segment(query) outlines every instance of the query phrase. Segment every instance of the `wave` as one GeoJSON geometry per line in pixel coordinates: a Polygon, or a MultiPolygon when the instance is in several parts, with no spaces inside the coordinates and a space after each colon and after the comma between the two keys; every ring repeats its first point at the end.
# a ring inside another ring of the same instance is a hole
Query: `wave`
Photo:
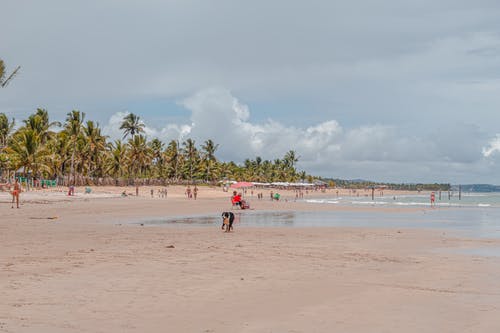
{"type": "Polygon", "coordinates": [[[358,205],[386,205],[390,203],[383,201],[382,201],[351,201],[351,204],[358,205]]]}
{"type": "Polygon", "coordinates": [[[337,200],[329,200],[323,199],[325,200],[317,199],[308,199],[304,201],[308,203],[309,203],[330,204],[337,204],[340,202],[337,200]]]}
{"type": "MultiPolygon", "coordinates": [[[[432,207],[431,203],[426,200],[418,200],[422,197],[412,196],[399,196],[396,200],[387,198],[387,200],[356,200],[356,198],[337,198],[307,199],[303,201],[305,202],[313,204],[335,204],[361,206],[394,206],[417,207],[415,206],[424,207],[432,207]],[[417,200],[407,200],[412,197],[417,200]]],[[[500,207],[500,202],[494,202],[490,203],[486,200],[480,200],[483,202],[478,202],[475,200],[456,201],[452,202],[447,200],[437,201],[435,204],[436,207],[477,207],[481,208],[492,207],[500,207]]]]}

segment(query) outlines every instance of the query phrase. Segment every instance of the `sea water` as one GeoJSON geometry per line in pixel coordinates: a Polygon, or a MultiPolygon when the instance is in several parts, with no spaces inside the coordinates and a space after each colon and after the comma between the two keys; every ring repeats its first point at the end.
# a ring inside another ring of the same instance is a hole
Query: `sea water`
{"type": "MultiPolygon", "coordinates": [[[[383,206],[406,207],[431,207],[430,194],[415,194],[405,195],[383,196],[378,193],[372,199],[371,195],[367,196],[365,194],[358,196],[335,196],[319,198],[308,198],[303,201],[313,204],[329,204],[346,205],[369,206],[383,206]]],[[[456,192],[441,192],[441,198],[439,198],[439,192],[435,192],[435,206],[442,207],[496,207],[500,208],[500,193],[463,193],[460,195],[456,192]]]]}

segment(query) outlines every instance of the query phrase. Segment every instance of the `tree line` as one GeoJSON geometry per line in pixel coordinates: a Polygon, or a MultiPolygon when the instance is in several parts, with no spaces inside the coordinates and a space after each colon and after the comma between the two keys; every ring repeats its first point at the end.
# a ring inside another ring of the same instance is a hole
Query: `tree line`
{"type": "Polygon", "coordinates": [[[262,182],[282,182],[312,181],[313,177],[295,168],[299,158],[294,150],[290,150],[283,157],[272,160],[265,160],[260,157],[253,159],[245,159],[242,164],[217,160],[216,153],[220,145],[209,139],[198,145],[191,137],[182,141],[174,140],[165,143],[157,138],[149,139],[144,135],[144,125],[139,116],[131,113],[123,118],[120,128],[124,133],[121,139],[112,141],[103,134],[98,122],[87,120],[84,112],[74,110],[68,113],[63,123],[49,120],[49,112],[45,109],[39,108],[15,128],[15,121],[0,112],[0,177],[9,178],[16,174],[32,179],[57,179],[60,185],[108,184],[121,185],[142,183],[153,184],[180,183],[215,183],[223,179],[229,179],[262,182]]]}
{"type": "Polygon", "coordinates": [[[357,189],[363,189],[375,187],[375,188],[384,187],[388,189],[394,190],[413,191],[447,191],[451,189],[451,185],[448,183],[392,183],[378,182],[363,180],[352,180],[332,179],[328,179],[330,184],[334,184],[334,186],[357,189]]]}

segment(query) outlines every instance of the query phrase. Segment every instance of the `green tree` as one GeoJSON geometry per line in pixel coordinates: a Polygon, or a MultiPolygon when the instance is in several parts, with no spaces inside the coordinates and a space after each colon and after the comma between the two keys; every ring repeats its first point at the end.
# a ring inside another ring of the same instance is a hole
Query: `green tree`
{"type": "Polygon", "coordinates": [[[0,61],[0,87],[4,87],[8,84],[10,80],[12,80],[19,70],[20,68],[20,66],[18,66],[7,78],[6,75],[6,70],[4,61],[1,58],[0,61]]]}
{"type": "Polygon", "coordinates": [[[129,149],[128,150],[128,157],[130,173],[136,178],[145,174],[145,172],[149,167],[152,159],[151,155],[151,151],[147,143],[145,136],[141,135],[134,135],[128,142],[129,149]]]}
{"type": "Polygon", "coordinates": [[[183,142],[183,151],[189,172],[189,179],[192,184],[193,178],[193,174],[195,169],[195,165],[197,161],[198,156],[198,152],[193,139],[190,138],[183,142]]]}
{"type": "Polygon", "coordinates": [[[37,177],[40,169],[44,168],[43,160],[43,156],[45,152],[39,134],[32,129],[21,129],[15,134],[9,147],[9,151],[11,154],[15,164],[14,167],[17,169],[23,166],[25,177],[30,175],[37,177]]]}
{"type": "Polygon", "coordinates": [[[212,180],[213,182],[213,175],[211,171],[213,171],[216,163],[215,152],[218,149],[219,145],[214,143],[213,140],[209,139],[204,142],[204,145],[201,146],[203,153],[203,161],[205,165],[206,171],[206,181],[212,180]]]}
{"type": "Polygon", "coordinates": [[[65,125],[65,130],[69,136],[72,149],[71,154],[71,158],[70,175],[68,179],[70,183],[70,177],[73,176],[73,184],[76,180],[75,169],[75,156],[77,152],[77,145],[79,137],[81,133],[83,122],[85,117],[85,113],[77,110],[73,110],[67,114],[65,125]]]}
{"type": "Polygon", "coordinates": [[[91,121],[87,121],[85,126],[83,127],[84,141],[84,146],[82,154],[85,155],[86,168],[88,171],[87,176],[103,176],[103,167],[107,145],[106,142],[106,136],[101,135],[101,130],[98,123],[91,121]]]}
{"type": "Polygon", "coordinates": [[[115,142],[110,144],[110,154],[108,157],[106,164],[106,172],[112,175],[115,179],[118,177],[123,177],[124,173],[124,168],[127,163],[127,146],[123,144],[120,140],[116,140],[115,142]]]}
{"type": "Polygon", "coordinates": [[[137,134],[143,133],[144,132],[144,128],[145,126],[140,119],[140,117],[132,113],[129,113],[124,117],[120,127],[121,130],[124,130],[124,134],[123,139],[130,135],[133,137],[137,134]]]}
{"type": "Polygon", "coordinates": [[[176,181],[180,178],[178,173],[182,163],[180,154],[179,143],[175,140],[171,140],[168,145],[165,151],[165,159],[168,164],[168,168],[169,178],[173,179],[176,181]]]}
{"type": "Polygon", "coordinates": [[[160,140],[158,138],[154,138],[149,144],[152,156],[152,164],[153,162],[155,176],[163,179],[165,166],[165,160],[163,152],[164,148],[164,143],[160,140]]]}
{"type": "Polygon", "coordinates": [[[61,126],[60,122],[54,121],[56,122],[50,122],[48,112],[46,109],[38,108],[36,112],[28,117],[28,119],[24,120],[25,127],[32,129],[39,135],[42,142],[44,145],[55,133],[49,129],[52,127],[57,126],[57,127],[61,126]]]}
{"type": "Polygon", "coordinates": [[[10,122],[7,116],[4,113],[0,113],[0,149],[8,144],[8,141],[13,128],[15,126],[15,122],[13,118],[10,122]]]}

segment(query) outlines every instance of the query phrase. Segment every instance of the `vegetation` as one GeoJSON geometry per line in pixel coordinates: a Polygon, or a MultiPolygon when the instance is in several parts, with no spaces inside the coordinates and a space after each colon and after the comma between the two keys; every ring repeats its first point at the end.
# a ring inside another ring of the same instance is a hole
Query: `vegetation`
{"type": "Polygon", "coordinates": [[[217,159],[216,153],[220,145],[207,138],[200,146],[191,137],[182,142],[175,140],[165,143],[156,138],[150,139],[144,135],[144,125],[138,116],[131,114],[126,115],[120,127],[123,131],[123,139],[112,142],[102,134],[98,123],[85,118],[86,114],[75,109],[68,113],[64,123],[50,122],[47,110],[38,109],[24,121],[18,129],[14,130],[14,120],[9,120],[5,114],[0,113],[0,176],[10,177],[15,173],[31,179],[57,179],[59,184],[119,184],[123,185],[138,183],[156,184],[175,183],[215,183],[220,180],[228,179],[263,182],[313,180],[304,171],[298,172],[295,167],[298,160],[296,153],[292,150],[286,153],[282,159],[264,160],[259,157],[252,159],[246,159],[242,165],[217,159]]]}
{"type": "Polygon", "coordinates": [[[7,86],[7,85],[14,77],[18,72],[20,68],[20,66],[17,67],[11,74],[7,76],[4,60],[0,59],[0,88],[7,86]]]}
{"type": "Polygon", "coordinates": [[[426,191],[447,191],[451,189],[451,184],[440,184],[436,183],[430,184],[418,183],[414,184],[396,183],[389,183],[377,182],[362,180],[353,180],[331,179],[322,180],[327,181],[331,184],[335,184],[335,186],[340,187],[356,189],[362,189],[376,187],[374,188],[384,187],[388,189],[394,190],[417,191],[421,190],[426,191]]]}

